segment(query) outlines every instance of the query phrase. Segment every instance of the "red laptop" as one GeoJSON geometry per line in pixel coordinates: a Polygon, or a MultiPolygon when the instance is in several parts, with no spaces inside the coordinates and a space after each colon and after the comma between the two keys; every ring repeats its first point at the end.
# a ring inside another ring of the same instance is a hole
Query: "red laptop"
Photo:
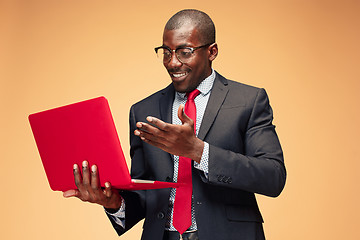
{"type": "Polygon", "coordinates": [[[134,190],[179,187],[178,183],[131,179],[112,116],[108,102],[104,96],[96,98],[60,107],[37,113],[31,114],[29,119],[32,130],[40,155],[50,186],[52,190],[65,191],[76,188],[73,175],[73,166],[76,162],[80,167],[83,160],[87,160],[90,165],[96,164],[98,168],[101,187],[104,187],[105,182],[109,181],[115,189],[134,190]]]}

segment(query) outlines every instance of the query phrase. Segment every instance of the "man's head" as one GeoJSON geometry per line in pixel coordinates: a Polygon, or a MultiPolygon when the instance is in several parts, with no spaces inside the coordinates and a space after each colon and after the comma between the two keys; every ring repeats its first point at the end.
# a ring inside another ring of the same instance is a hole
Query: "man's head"
{"type": "Polygon", "coordinates": [[[211,19],[206,13],[196,10],[189,9],[180,11],[170,18],[165,27],[163,37],[163,43],[162,47],[171,50],[171,56],[167,58],[164,56],[164,65],[169,73],[176,91],[181,92],[189,92],[193,90],[207,77],[211,74],[211,63],[216,57],[218,52],[217,45],[215,42],[215,27],[211,19]],[[190,55],[182,57],[180,54],[187,54],[181,50],[178,50],[176,55],[173,50],[185,47],[190,49],[190,55]]]}
{"type": "Polygon", "coordinates": [[[210,43],[215,43],[215,27],[213,22],[209,16],[205,13],[201,11],[193,9],[187,9],[180,11],[171,17],[168,21],[165,26],[165,30],[175,30],[179,29],[184,26],[189,24],[197,28],[199,35],[199,40],[202,45],[210,43]]]}

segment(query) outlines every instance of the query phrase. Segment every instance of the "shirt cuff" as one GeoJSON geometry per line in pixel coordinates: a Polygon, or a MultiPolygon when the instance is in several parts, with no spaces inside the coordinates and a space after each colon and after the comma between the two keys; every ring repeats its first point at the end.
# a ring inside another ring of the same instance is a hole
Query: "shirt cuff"
{"type": "Polygon", "coordinates": [[[114,213],[111,213],[105,210],[105,211],[111,218],[115,223],[123,228],[125,228],[125,201],[122,197],[122,200],[121,205],[118,211],[114,213]]]}
{"type": "Polygon", "coordinates": [[[206,177],[208,177],[209,157],[209,144],[206,142],[204,142],[204,146],[202,156],[200,162],[201,163],[198,163],[194,161],[194,167],[204,172],[206,177]]]}

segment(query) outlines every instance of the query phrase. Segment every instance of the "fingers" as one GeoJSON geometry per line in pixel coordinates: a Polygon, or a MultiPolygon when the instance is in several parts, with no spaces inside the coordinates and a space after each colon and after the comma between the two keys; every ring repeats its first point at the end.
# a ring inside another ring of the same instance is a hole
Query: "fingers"
{"type": "Polygon", "coordinates": [[[74,164],[74,175],[75,183],[79,190],[84,189],[86,189],[90,187],[94,189],[100,188],[99,187],[99,180],[97,170],[97,166],[95,165],[94,164],[91,168],[91,174],[89,168],[88,163],[87,161],[83,161],[82,166],[82,177],[77,164],[74,164]]]}
{"type": "Polygon", "coordinates": [[[97,167],[96,165],[92,165],[91,168],[91,173],[90,170],[89,165],[87,161],[83,161],[83,186],[85,191],[81,192],[85,198],[85,201],[94,202],[95,202],[102,196],[98,193],[102,194],[102,191],[100,191],[99,184],[98,176],[97,167]]]}
{"type": "Polygon", "coordinates": [[[75,189],[71,190],[70,190],[63,192],[63,197],[67,198],[72,197],[76,197],[78,195],[79,191],[75,189]]]}
{"type": "Polygon", "coordinates": [[[136,125],[138,129],[134,131],[141,132],[154,135],[158,135],[162,134],[163,130],[160,129],[149,124],[141,122],[138,122],[136,125]]]}
{"type": "Polygon", "coordinates": [[[82,178],[79,168],[77,164],[74,164],[73,168],[73,172],[74,176],[75,184],[76,185],[78,189],[82,188],[82,178]]]}
{"type": "Polygon", "coordinates": [[[104,195],[104,194],[100,187],[98,173],[96,164],[91,166],[91,173],[90,170],[89,165],[87,161],[82,161],[82,177],[78,165],[74,163],[74,175],[75,183],[78,189],[74,190],[71,190],[64,192],[64,197],[69,197],[73,196],[77,197],[83,201],[96,202],[100,200],[104,195]]]}
{"type": "Polygon", "coordinates": [[[99,180],[98,176],[97,167],[96,165],[92,165],[91,170],[91,187],[94,191],[95,190],[99,189],[99,180]]]}
{"type": "Polygon", "coordinates": [[[98,169],[96,165],[92,165],[90,169],[88,161],[83,161],[82,166],[82,174],[77,164],[74,164],[73,168],[74,178],[77,189],[69,190],[64,192],[63,195],[66,198],[72,197],[76,197],[83,201],[87,202],[96,203],[101,205],[107,208],[113,208],[115,209],[120,207],[122,200],[122,198],[118,192],[112,190],[111,184],[108,182],[105,183],[105,188],[101,189],[99,178],[99,174],[98,169]]]}
{"type": "Polygon", "coordinates": [[[181,104],[178,109],[178,118],[181,120],[182,124],[188,123],[189,125],[193,125],[193,120],[189,117],[187,116],[185,112],[184,106],[185,105],[181,104]]]}
{"type": "Polygon", "coordinates": [[[112,192],[110,183],[108,182],[106,182],[105,185],[104,193],[106,197],[110,198],[112,196],[112,192]]]}
{"type": "Polygon", "coordinates": [[[166,123],[159,119],[154,117],[148,116],[146,119],[150,124],[142,122],[138,122],[136,125],[140,130],[152,133],[153,132],[165,131],[169,130],[167,129],[169,124],[166,123]]]}
{"type": "Polygon", "coordinates": [[[182,125],[178,125],[174,124],[166,123],[154,117],[149,116],[145,119],[150,123],[138,122],[136,124],[137,129],[133,132],[136,136],[140,137],[141,140],[145,142],[161,149],[172,154],[182,152],[181,148],[184,148],[186,140],[194,136],[194,121],[187,116],[184,112],[184,105],[181,105],[178,110],[178,114],[180,119],[183,123],[182,125]]]}
{"type": "Polygon", "coordinates": [[[154,141],[160,143],[162,143],[166,141],[166,137],[168,133],[172,130],[172,127],[168,124],[156,118],[152,117],[146,117],[150,124],[142,122],[138,122],[136,125],[138,129],[134,131],[135,135],[140,137],[142,140],[147,142],[150,141],[154,141]]]}
{"type": "Polygon", "coordinates": [[[87,161],[83,161],[82,164],[82,173],[83,177],[82,182],[85,187],[89,186],[90,182],[90,174],[89,170],[88,163],[87,161]]]}
{"type": "Polygon", "coordinates": [[[165,131],[167,130],[167,126],[168,124],[159,119],[154,117],[148,116],[146,119],[148,122],[154,125],[158,128],[165,131]]]}

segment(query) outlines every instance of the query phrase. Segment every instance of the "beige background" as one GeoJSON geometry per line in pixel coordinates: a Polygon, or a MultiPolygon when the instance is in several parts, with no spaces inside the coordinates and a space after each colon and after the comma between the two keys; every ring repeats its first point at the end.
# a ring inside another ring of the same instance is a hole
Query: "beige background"
{"type": "MultiPolygon", "coordinates": [[[[336,239],[358,239],[360,231],[358,218],[360,214],[359,199],[359,129],[360,71],[359,63],[360,49],[360,1],[354,0],[322,1],[318,0],[246,1],[146,1],[134,0],[130,1],[10,0],[0,0],[0,128],[1,193],[0,218],[0,239],[119,239],[100,207],[73,199],[64,199],[61,193],[50,191],[27,119],[28,114],[58,106],[103,95],[109,99],[118,131],[128,159],[128,110],[132,104],[168,84],[170,80],[162,65],[156,61],[153,48],[161,44],[163,25],[172,14],[183,8],[197,8],[205,11],[212,17],[216,25],[220,53],[213,67],[226,77],[267,89],[275,115],[274,121],[284,150],[288,176],[287,184],[281,196],[275,199],[258,196],[259,202],[265,220],[264,227],[269,240],[336,239]]],[[[141,223],[125,235],[122,239],[140,239],[141,223]]]]}

